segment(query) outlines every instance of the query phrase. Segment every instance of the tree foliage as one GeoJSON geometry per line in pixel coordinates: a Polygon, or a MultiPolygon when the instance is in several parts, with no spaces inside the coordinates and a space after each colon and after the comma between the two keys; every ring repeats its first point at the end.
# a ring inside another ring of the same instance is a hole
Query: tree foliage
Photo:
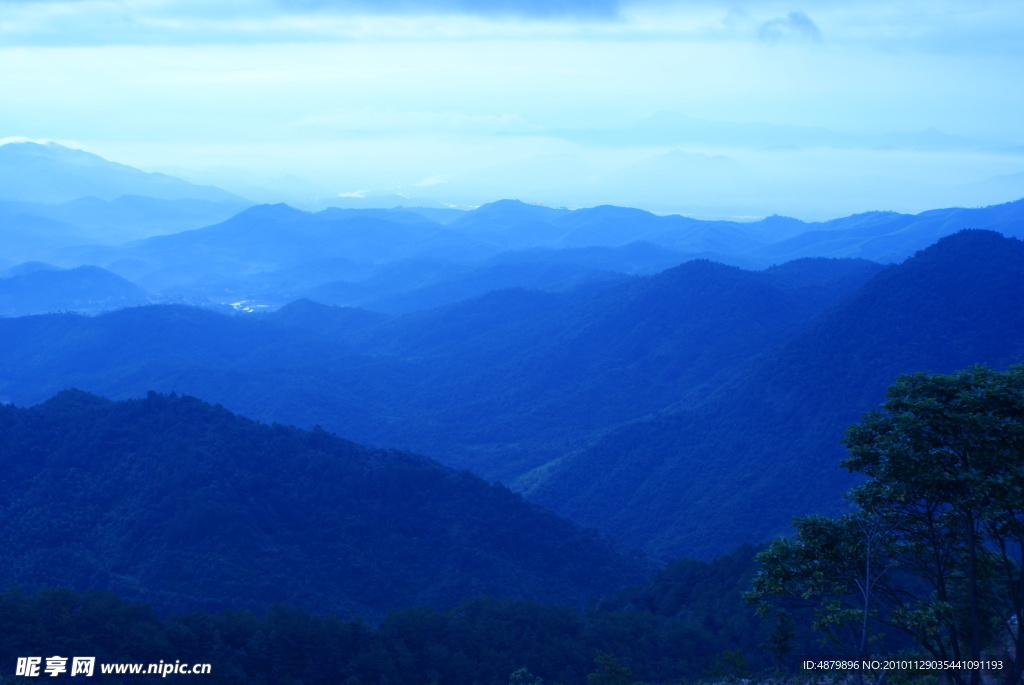
{"type": "MultiPolygon", "coordinates": [[[[763,603],[806,604],[816,607],[817,627],[836,635],[836,628],[860,626],[856,647],[858,656],[868,655],[871,633],[887,628],[905,632],[929,657],[945,661],[1004,659],[1008,665],[1000,675],[1006,683],[1019,683],[1024,660],[1011,663],[1010,655],[1024,653],[1024,579],[1020,564],[1024,551],[1024,365],[1001,372],[978,366],[950,375],[920,373],[901,377],[889,389],[886,402],[849,429],[844,440],[850,454],[842,466],[868,477],[848,494],[856,510],[839,518],[807,517],[796,520],[796,533],[791,539],[775,541],[760,557],[763,566],[750,597],[763,603]]],[[[977,684],[981,678],[980,670],[950,669],[947,674],[954,682],[977,684]]]]}
{"type": "MultiPolygon", "coordinates": [[[[478,596],[446,610],[424,607],[391,611],[378,626],[326,616],[317,616],[294,607],[275,605],[261,614],[241,609],[162,616],[148,606],[127,602],[111,593],[50,588],[27,594],[14,587],[0,595],[0,673],[9,672],[20,656],[95,656],[98,663],[155,663],[161,660],[212,664],[211,674],[202,679],[212,684],[395,685],[458,685],[468,683],[485,685],[632,685],[639,682],[676,683],[689,674],[708,672],[734,676],[736,663],[748,664],[741,648],[755,661],[758,651],[743,642],[725,662],[709,645],[731,645],[729,633],[710,624],[708,615],[683,619],[676,615],[694,608],[678,605],[666,616],[639,609],[577,608],[478,596]]],[[[130,683],[185,682],[190,676],[142,676],[131,676],[130,683]]],[[[750,617],[748,632],[757,633],[756,620],[750,617]]],[[[17,678],[10,682],[31,682],[39,678],[17,678]]],[[[768,665],[765,658],[752,669],[768,665]]]]}

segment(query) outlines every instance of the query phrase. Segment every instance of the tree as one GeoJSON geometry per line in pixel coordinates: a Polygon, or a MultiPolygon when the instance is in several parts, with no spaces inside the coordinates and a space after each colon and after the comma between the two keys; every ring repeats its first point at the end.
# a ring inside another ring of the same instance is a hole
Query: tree
{"type": "Polygon", "coordinates": [[[620,665],[614,655],[601,652],[599,652],[594,659],[596,670],[586,676],[588,685],[635,685],[631,670],[627,667],[620,665]]]}
{"type": "Polygon", "coordinates": [[[795,622],[792,616],[787,612],[781,610],[776,612],[775,623],[764,642],[760,646],[768,651],[775,657],[777,674],[781,676],[784,672],[784,660],[787,654],[793,651],[793,639],[795,635],[795,622]]]}
{"type": "MultiPolygon", "coordinates": [[[[886,581],[893,564],[892,555],[893,537],[886,523],[867,512],[861,511],[839,517],[809,516],[795,520],[796,534],[791,538],[779,538],[757,557],[762,566],[747,599],[760,603],[759,613],[764,614],[774,605],[786,608],[810,607],[814,609],[814,627],[838,645],[846,645],[850,659],[864,660],[870,656],[870,646],[881,633],[871,629],[872,622],[877,624],[881,606],[888,597],[886,581]]],[[[857,670],[857,681],[862,682],[862,672],[857,670]]]]}
{"type": "Polygon", "coordinates": [[[723,678],[730,682],[749,677],[749,667],[741,649],[724,650],[716,654],[714,663],[704,674],[709,677],[718,679],[723,678]]]}
{"type": "Polygon", "coordinates": [[[527,668],[523,667],[523,668],[518,669],[511,674],[509,681],[509,685],[543,685],[543,680],[533,675],[527,668]]]}
{"type": "MultiPolygon", "coordinates": [[[[848,493],[856,511],[838,518],[809,517],[797,520],[795,538],[775,542],[760,558],[763,565],[750,597],[768,605],[787,597],[816,605],[821,628],[861,620],[861,653],[865,653],[869,621],[905,632],[934,659],[972,661],[1024,653],[1024,579],[1020,563],[1024,555],[1024,365],[1001,372],[978,366],[951,375],[919,374],[901,376],[888,392],[886,402],[848,430],[844,441],[851,455],[841,465],[868,478],[848,493]]],[[[980,683],[981,672],[952,669],[946,675],[961,685],[980,683]]],[[[1002,675],[1008,685],[1020,682],[1024,658],[1014,660],[1002,675]]]]}

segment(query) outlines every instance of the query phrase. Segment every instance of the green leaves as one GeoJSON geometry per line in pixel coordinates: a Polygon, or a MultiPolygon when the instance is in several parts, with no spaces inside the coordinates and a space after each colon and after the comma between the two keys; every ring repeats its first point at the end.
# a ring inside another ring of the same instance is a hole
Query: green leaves
{"type": "MultiPolygon", "coordinates": [[[[837,518],[807,517],[795,521],[796,534],[790,539],[777,541],[759,557],[763,568],[749,597],[765,606],[797,600],[816,606],[816,628],[834,635],[835,628],[862,620],[861,651],[868,645],[868,621],[902,630],[935,659],[979,659],[985,651],[1009,643],[1024,648],[1024,598],[1020,561],[1024,556],[1024,366],[1014,366],[1003,372],[979,365],[951,375],[917,373],[900,377],[889,389],[885,403],[849,429],[844,439],[850,455],[841,466],[869,477],[848,493],[857,510],[837,518]]],[[[975,681],[978,675],[956,670],[947,674],[957,682],[975,681]]],[[[1010,673],[1007,682],[1019,681],[1019,670],[1010,673]]]]}

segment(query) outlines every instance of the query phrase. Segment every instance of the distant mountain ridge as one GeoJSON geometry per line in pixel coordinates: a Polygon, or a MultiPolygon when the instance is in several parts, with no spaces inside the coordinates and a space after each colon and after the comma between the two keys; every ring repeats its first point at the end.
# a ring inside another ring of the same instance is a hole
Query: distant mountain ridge
{"type": "Polygon", "coordinates": [[[60,203],[90,196],[105,200],[113,200],[124,195],[136,195],[165,199],[189,199],[218,201],[245,202],[243,198],[211,186],[199,186],[164,174],[143,172],[128,166],[109,161],[95,154],[59,145],[55,143],[11,142],[0,145],[0,200],[13,200],[27,202],[60,203]]]}
{"type": "MultiPolygon", "coordinates": [[[[254,206],[215,225],[141,240],[119,247],[44,248],[76,239],[39,236],[7,256],[9,261],[42,261],[66,267],[92,263],[122,275],[165,301],[222,306],[241,301],[273,308],[303,297],[331,305],[369,308],[393,315],[430,309],[506,288],[533,288],[556,292],[614,281],[624,275],[651,274],[686,261],[702,258],[747,269],[759,269],[803,258],[851,258],[894,263],[963,228],[984,228],[1024,237],[1024,200],[978,209],[948,208],[911,215],[875,211],[814,224],[776,215],[754,222],[702,221],[677,215],[660,216],[632,208],[605,206],[575,210],[553,209],[504,199],[440,224],[413,209],[372,210],[332,209],[311,213],[280,205],[254,206]]],[[[47,229],[54,237],[81,228],[55,223],[47,229]]]]}
{"type": "Polygon", "coordinates": [[[87,266],[66,270],[41,263],[28,263],[7,269],[10,274],[5,278],[0,276],[0,316],[19,316],[60,311],[74,311],[90,313],[144,304],[151,302],[151,296],[142,289],[125,279],[99,267],[87,266]]]}
{"type": "Polygon", "coordinates": [[[121,195],[112,200],[103,200],[96,197],[82,197],[59,203],[0,201],[0,218],[9,230],[20,228],[23,232],[33,227],[33,222],[48,221],[67,227],[66,231],[74,233],[74,241],[64,241],[68,245],[100,244],[116,245],[157,234],[181,232],[223,221],[248,206],[247,202],[239,200],[222,200],[164,199],[134,195],[121,195]]]}
{"type": "MultiPolygon", "coordinates": [[[[90,153],[57,145],[26,142],[0,145],[0,236],[4,241],[0,265],[37,260],[62,267],[99,266],[135,283],[159,301],[220,307],[275,308],[302,297],[334,305],[375,309],[391,315],[430,309],[505,288],[534,288],[556,292],[616,281],[624,275],[649,274],[689,260],[702,258],[755,270],[804,257],[838,257],[897,263],[940,238],[963,228],[985,228],[1020,236],[1024,200],[978,209],[949,208],[908,215],[876,211],[813,224],[778,215],[751,222],[699,220],[676,214],[658,215],[640,209],[610,205],[572,209],[548,207],[505,199],[467,211],[433,208],[351,209],[333,208],[310,213],[282,205],[247,206],[246,200],[207,186],[197,186],[162,174],[148,174],[90,153]]],[[[643,131],[694,123],[676,115],[662,114],[640,126],[643,131]]],[[[678,151],[664,155],[666,164],[699,162],[721,166],[718,159],[678,151]]]]}
{"type": "Polygon", "coordinates": [[[897,262],[930,245],[943,237],[964,229],[987,229],[997,231],[1009,237],[1024,238],[1024,199],[1013,202],[981,208],[955,208],[931,210],[915,215],[906,215],[893,212],[869,212],[815,224],[807,224],[808,230],[787,240],[757,249],[753,253],[758,257],[786,261],[807,256],[859,257],[881,262],[897,262]]]}

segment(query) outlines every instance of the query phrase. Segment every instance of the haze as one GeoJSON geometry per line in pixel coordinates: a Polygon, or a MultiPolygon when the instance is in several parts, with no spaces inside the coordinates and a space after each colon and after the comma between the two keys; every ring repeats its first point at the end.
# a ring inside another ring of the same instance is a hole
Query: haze
{"type": "Polygon", "coordinates": [[[912,212],[940,206],[973,206],[1009,201],[1024,196],[1023,15],[1012,1],[882,2],[616,2],[612,0],[382,2],[279,1],[209,3],[175,0],[0,1],[0,139],[54,140],[133,166],[215,184],[260,202],[286,201],[302,207],[428,204],[470,207],[505,197],[557,206],[626,205],[699,217],[751,218],[777,213],[818,220],[876,208],[912,212]]]}

